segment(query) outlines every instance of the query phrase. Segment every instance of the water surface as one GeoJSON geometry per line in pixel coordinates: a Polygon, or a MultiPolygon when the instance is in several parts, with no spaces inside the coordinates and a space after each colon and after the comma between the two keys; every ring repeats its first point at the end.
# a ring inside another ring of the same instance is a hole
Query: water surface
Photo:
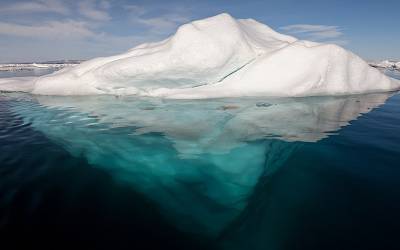
{"type": "Polygon", "coordinates": [[[0,238],[10,241],[15,237],[22,239],[13,244],[38,244],[45,247],[53,247],[50,238],[65,246],[114,249],[150,248],[175,249],[396,249],[400,222],[400,189],[398,159],[400,152],[400,96],[396,93],[383,93],[337,97],[284,98],[247,98],[200,100],[164,100],[149,98],[104,96],[84,97],[64,97],[36,96],[20,93],[0,93],[0,238]]]}

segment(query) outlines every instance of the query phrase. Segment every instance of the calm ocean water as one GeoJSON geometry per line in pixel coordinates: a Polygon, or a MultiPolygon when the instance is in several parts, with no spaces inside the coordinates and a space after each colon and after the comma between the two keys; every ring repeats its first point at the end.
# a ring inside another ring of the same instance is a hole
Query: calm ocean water
{"type": "MultiPolygon", "coordinates": [[[[305,249],[399,249],[400,209],[400,95],[396,93],[383,93],[342,97],[221,99],[194,101],[180,101],[145,98],[105,96],[87,97],[60,97],[36,96],[20,93],[0,93],[0,243],[14,250],[19,246],[50,248],[54,249],[68,247],[94,249],[305,249]]],[[[29,73],[3,73],[0,77],[29,75],[29,73]]],[[[400,78],[397,72],[387,72],[390,76],[400,78]]]]}

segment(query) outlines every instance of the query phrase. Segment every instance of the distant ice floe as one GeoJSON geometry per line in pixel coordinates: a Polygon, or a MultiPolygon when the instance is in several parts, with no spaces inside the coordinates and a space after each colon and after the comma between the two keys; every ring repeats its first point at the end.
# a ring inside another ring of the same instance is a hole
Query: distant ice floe
{"type": "Polygon", "coordinates": [[[72,67],[78,65],[81,61],[73,60],[75,61],[62,61],[58,62],[38,63],[26,63],[4,64],[0,64],[0,71],[28,71],[40,69],[54,69],[56,70],[68,67],[72,67]]]}
{"type": "Polygon", "coordinates": [[[383,60],[385,61],[377,62],[370,62],[369,65],[373,66],[371,67],[379,68],[383,69],[396,70],[400,71],[400,61],[388,60],[383,60]]]}
{"type": "Polygon", "coordinates": [[[146,96],[183,99],[258,96],[273,96],[286,97],[354,94],[397,90],[400,86],[400,82],[386,76],[354,54],[336,45],[311,42],[278,33],[267,26],[252,19],[235,19],[228,14],[221,14],[216,16],[192,22],[181,26],[174,35],[161,42],[142,44],[120,55],[98,58],[84,62],[78,66],[33,79],[30,84],[19,85],[15,83],[12,88],[4,79],[0,85],[0,90],[17,91],[24,91],[42,95],[96,95],[101,94],[146,96]]]}

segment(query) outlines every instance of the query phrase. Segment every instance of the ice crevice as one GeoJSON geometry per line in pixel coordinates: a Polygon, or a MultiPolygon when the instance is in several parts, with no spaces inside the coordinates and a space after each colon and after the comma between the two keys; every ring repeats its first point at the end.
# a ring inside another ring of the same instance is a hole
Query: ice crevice
{"type": "Polygon", "coordinates": [[[224,81],[225,79],[234,74],[240,70],[241,70],[251,63],[257,59],[255,58],[252,59],[243,65],[239,67],[230,73],[220,79],[217,83],[220,82],[224,81]]]}

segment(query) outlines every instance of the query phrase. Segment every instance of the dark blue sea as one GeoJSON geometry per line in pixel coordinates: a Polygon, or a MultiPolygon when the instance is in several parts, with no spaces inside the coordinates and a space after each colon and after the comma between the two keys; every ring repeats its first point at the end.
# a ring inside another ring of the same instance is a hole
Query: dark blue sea
{"type": "MultiPolygon", "coordinates": [[[[61,249],[265,249],[272,250],[295,249],[317,250],[334,249],[400,249],[400,93],[381,93],[335,97],[284,98],[249,98],[194,100],[174,100],[113,96],[71,97],[37,96],[21,93],[4,93],[0,93],[0,249],[61,249]]],[[[33,73],[7,72],[0,77],[25,76],[33,73]]],[[[400,73],[386,71],[389,76],[400,78],[400,73]]]]}

